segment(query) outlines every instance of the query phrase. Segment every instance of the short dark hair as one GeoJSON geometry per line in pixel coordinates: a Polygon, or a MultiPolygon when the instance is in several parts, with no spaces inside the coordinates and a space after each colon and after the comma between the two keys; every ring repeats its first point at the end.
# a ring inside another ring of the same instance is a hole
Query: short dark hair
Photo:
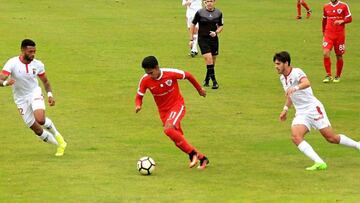
{"type": "Polygon", "coordinates": [[[144,58],[142,62],[142,68],[145,68],[143,69],[147,68],[152,69],[156,68],[156,67],[158,64],[158,62],[155,56],[148,56],[144,58]]]}
{"type": "Polygon", "coordinates": [[[275,53],[274,57],[273,58],[273,62],[275,62],[275,60],[276,60],[280,61],[284,63],[288,62],[288,66],[289,64],[290,66],[291,60],[290,54],[286,51],[282,51],[282,52],[275,53]]]}
{"type": "Polygon", "coordinates": [[[35,47],[36,45],[34,41],[30,39],[24,39],[21,43],[21,48],[26,48],[27,46],[31,46],[35,47]]]}

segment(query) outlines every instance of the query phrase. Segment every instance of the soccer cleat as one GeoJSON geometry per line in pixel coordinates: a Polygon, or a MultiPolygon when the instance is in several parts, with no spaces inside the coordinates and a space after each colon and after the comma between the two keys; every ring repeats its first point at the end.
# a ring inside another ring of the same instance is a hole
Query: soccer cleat
{"type": "Polygon", "coordinates": [[[323,170],[327,169],[327,164],[325,163],[315,163],[313,166],[309,167],[306,168],[307,171],[310,171],[323,170]]]}
{"type": "Polygon", "coordinates": [[[198,169],[203,170],[206,168],[209,163],[210,163],[208,158],[204,156],[201,160],[200,158],[200,166],[199,164],[198,169]]]}
{"type": "Polygon", "coordinates": [[[209,81],[205,80],[203,82],[203,86],[205,87],[209,87],[209,81]]]}
{"type": "Polygon", "coordinates": [[[216,82],[214,82],[212,86],[212,89],[218,89],[219,88],[219,84],[216,82]]]}
{"type": "Polygon", "coordinates": [[[338,76],[336,76],[333,80],[334,83],[339,83],[340,81],[340,77],[338,76]]]}
{"type": "Polygon", "coordinates": [[[300,16],[296,16],[297,21],[298,20],[302,19],[302,17],[300,16]]]}
{"type": "Polygon", "coordinates": [[[199,54],[198,53],[198,52],[191,51],[189,55],[189,56],[194,57],[199,54]]]}
{"type": "Polygon", "coordinates": [[[67,143],[66,143],[63,138],[60,134],[56,134],[58,135],[55,135],[55,137],[59,145],[58,145],[56,154],[54,155],[57,156],[63,156],[64,154],[65,148],[67,147],[67,143]]]}
{"type": "Polygon", "coordinates": [[[326,76],[324,80],[323,79],[323,83],[328,83],[332,81],[334,79],[330,76],[326,76]]]}
{"type": "Polygon", "coordinates": [[[199,157],[198,159],[197,154],[195,151],[192,151],[189,155],[190,162],[189,164],[189,168],[194,168],[192,167],[196,166],[199,161],[199,157]]]}
{"type": "Polygon", "coordinates": [[[312,10],[308,10],[307,13],[306,18],[310,18],[312,13],[312,10]]]}

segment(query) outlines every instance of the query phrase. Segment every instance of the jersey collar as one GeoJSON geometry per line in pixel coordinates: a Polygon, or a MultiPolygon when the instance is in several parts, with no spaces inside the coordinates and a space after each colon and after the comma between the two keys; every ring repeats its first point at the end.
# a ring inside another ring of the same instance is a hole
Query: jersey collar
{"type": "Polygon", "coordinates": [[[163,73],[162,69],[160,69],[160,74],[159,78],[155,79],[158,80],[162,79],[163,73]]]}
{"type": "Polygon", "coordinates": [[[330,2],[330,4],[332,7],[336,7],[340,2],[339,0],[336,4],[332,4],[332,2],[330,2]]]}

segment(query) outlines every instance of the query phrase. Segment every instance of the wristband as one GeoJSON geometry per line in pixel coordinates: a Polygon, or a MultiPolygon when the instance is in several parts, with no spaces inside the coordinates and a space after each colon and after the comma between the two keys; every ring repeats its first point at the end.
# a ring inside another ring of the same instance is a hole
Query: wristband
{"type": "Polygon", "coordinates": [[[4,87],[7,86],[8,82],[6,79],[2,84],[4,87]]]}
{"type": "Polygon", "coordinates": [[[53,96],[52,92],[48,92],[47,95],[49,97],[53,97],[53,96]]]}
{"type": "Polygon", "coordinates": [[[296,91],[299,90],[299,86],[297,85],[295,86],[294,87],[294,88],[296,91]]]}
{"type": "Polygon", "coordinates": [[[283,110],[287,112],[288,110],[288,106],[285,105],[283,108],[283,110]]]}

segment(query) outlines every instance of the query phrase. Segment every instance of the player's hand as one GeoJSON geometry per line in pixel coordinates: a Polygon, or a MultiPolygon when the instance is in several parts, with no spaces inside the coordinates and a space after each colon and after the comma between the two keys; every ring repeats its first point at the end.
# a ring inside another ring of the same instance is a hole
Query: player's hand
{"type": "Polygon", "coordinates": [[[286,112],[285,110],[281,112],[279,118],[279,120],[283,122],[284,121],[287,119],[287,110],[286,112]]]}
{"type": "Polygon", "coordinates": [[[50,106],[55,106],[55,101],[54,97],[48,97],[48,102],[50,106]]]}
{"type": "Polygon", "coordinates": [[[212,32],[211,30],[209,35],[212,37],[216,37],[217,35],[217,33],[213,31],[212,32]]]}
{"type": "Polygon", "coordinates": [[[201,89],[199,92],[199,95],[203,97],[206,97],[206,90],[202,88],[201,89]]]}
{"type": "Polygon", "coordinates": [[[290,97],[293,93],[297,91],[294,87],[291,87],[287,90],[286,95],[288,97],[290,97]]]}
{"type": "Polygon", "coordinates": [[[7,82],[6,86],[11,86],[17,81],[11,78],[7,80],[7,82]]]}
{"type": "Polygon", "coordinates": [[[340,25],[344,23],[344,20],[335,20],[334,23],[336,25],[340,25]]]}
{"type": "Polygon", "coordinates": [[[141,106],[136,106],[135,109],[135,113],[137,113],[141,110],[141,106]]]}

